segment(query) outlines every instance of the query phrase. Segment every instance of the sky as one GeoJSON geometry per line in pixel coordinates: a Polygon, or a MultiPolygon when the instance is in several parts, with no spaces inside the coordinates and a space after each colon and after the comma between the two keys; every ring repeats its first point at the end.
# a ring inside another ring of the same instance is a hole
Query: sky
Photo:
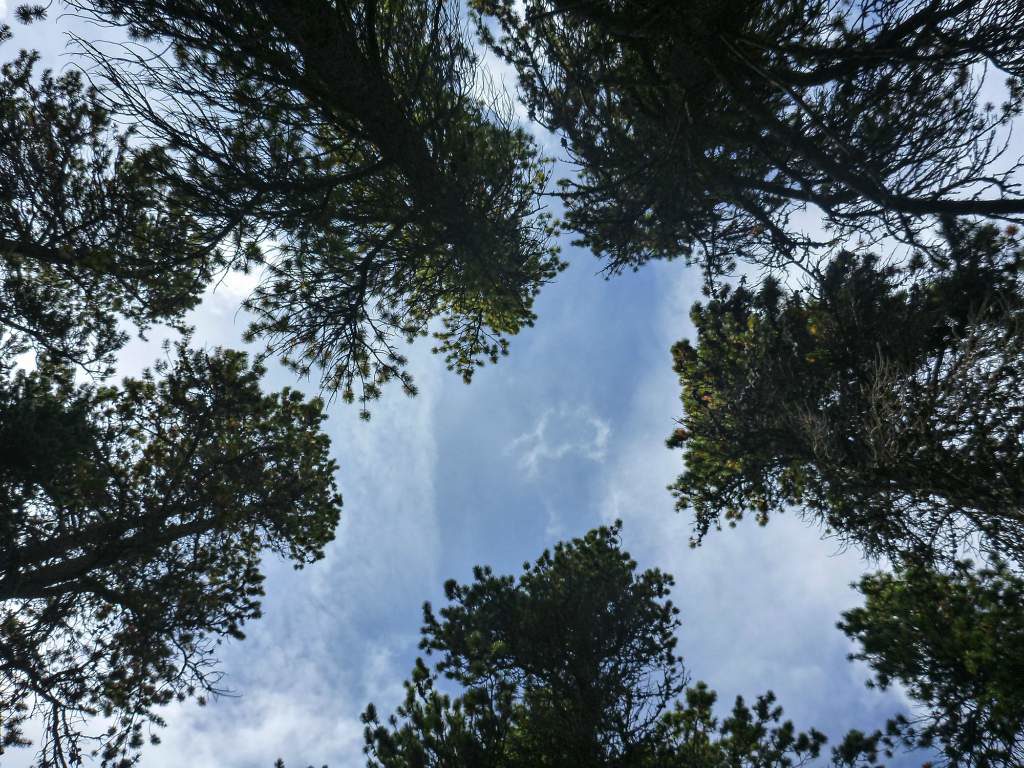
{"type": "MultiPolygon", "coordinates": [[[[513,573],[558,541],[621,518],[624,544],[642,568],[658,567],[676,577],[673,600],[681,609],[680,649],[692,678],[716,688],[724,705],[771,689],[799,729],[815,726],[836,739],[851,728],[873,730],[907,706],[901,692],[867,689],[868,668],[846,660],[853,647],[835,626],[841,612],[860,602],[848,585],[871,567],[854,551],[844,552],[794,515],[774,519],[763,529],[751,521],[709,536],[698,550],[688,546],[692,520],[675,511],[667,486],[682,469],[680,453],[664,446],[682,411],[669,348],[692,331],[687,313],[699,296],[699,275],[681,262],[652,263],[638,272],[604,280],[596,258],[567,244],[562,255],[572,264],[537,300],[538,323],[512,340],[510,356],[479,371],[470,387],[445,369],[425,338],[411,347],[408,358],[421,394],[411,399],[391,386],[362,423],[355,408],[335,401],[327,423],[345,503],[341,523],[324,560],[301,571],[268,558],[264,618],[247,626],[245,641],[225,643],[219,654],[228,694],[201,708],[192,701],[166,708],[161,744],[144,750],[142,765],[151,768],[267,768],[280,756],[290,768],[326,764],[334,768],[364,765],[361,713],[369,701],[388,713],[403,699],[402,683],[416,658],[422,603],[442,604],[445,579],[468,581],[474,564],[489,564],[498,573],[513,573]]],[[[238,308],[248,281],[236,275],[211,290],[192,318],[195,345],[240,347],[246,320],[238,308]]],[[[49,67],[68,67],[60,24],[52,20],[27,28],[15,25],[15,39],[2,48],[5,62],[21,47],[40,48],[49,67]]],[[[132,342],[122,355],[122,374],[135,374],[159,355],[152,343],[132,342]]],[[[268,389],[294,385],[313,395],[316,387],[273,367],[265,383],[268,389]]],[[[13,768],[29,764],[32,751],[23,749],[2,761],[13,768]]],[[[12,16],[14,2],[0,0],[0,15],[12,16]]]]}

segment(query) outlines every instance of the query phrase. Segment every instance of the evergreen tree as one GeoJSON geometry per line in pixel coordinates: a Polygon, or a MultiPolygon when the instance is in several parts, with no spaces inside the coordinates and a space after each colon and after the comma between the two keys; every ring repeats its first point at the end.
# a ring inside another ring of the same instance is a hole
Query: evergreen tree
{"type": "Polygon", "coordinates": [[[446,0],[359,1],[281,0],[256,4],[231,0],[82,0],[72,3],[107,23],[123,25],[139,42],[122,58],[83,42],[117,93],[118,109],[143,121],[152,135],[175,147],[173,176],[210,222],[233,232],[246,259],[263,259],[264,280],[245,305],[254,315],[250,335],[264,338],[300,375],[319,370],[324,388],[363,403],[378,396],[384,382],[397,378],[409,393],[414,389],[398,342],[426,334],[434,319],[438,344],[450,367],[468,381],[478,366],[507,352],[508,336],[533,323],[532,299],[562,266],[548,240],[554,229],[538,201],[548,173],[530,137],[514,125],[511,104],[485,83],[455,6],[446,0]]]}
{"type": "Polygon", "coordinates": [[[213,650],[223,636],[242,637],[242,624],[259,616],[260,556],[269,549],[301,566],[322,557],[324,545],[332,539],[340,508],[320,403],[290,390],[268,395],[259,390],[262,367],[249,365],[243,353],[224,351],[207,354],[179,349],[174,359],[118,387],[76,385],[70,370],[48,364],[30,373],[20,371],[0,383],[0,702],[6,746],[20,741],[18,725],[28,715],[41,717],[45,726],[38,766],[73,766],[93,750],[105,765],[129,765],[142,740],[145,723],[161,724],[155,706],[218,690],[213,650]],[[111,725],[105,733],[89,733],[86,717],[106,717],[111,725]]]}
{"type": "Polygon", "coordinates": [[[720,288],[710,302],[693,308],[696,342],[682,341],[672,350],[683,389],[684,415],[669,444],[684,447],[685,470],[673,487],[680,509],[694,509],[698,543],[712,526],[753,513],[761,523],[793,506],[821,521],[827,530],[862,546],[869,555],[912,556],[922,562],[955,560],[965,546],[1024,560],[1021,513],[1024,508],[1024,408],[1024,314],[1020,281],[1021,249],[1018,240],[991,227],[950,226],[948,247],[940,259],[914,261],[906,269],[883,265],[875,256],[841,253],[805,291],[787,292],[770,279],[758,290],[720,288]]]}
{"type": "MultiPolygon", "coordinates": [[[[402,706],[383,724],[372,704],[365,711],[367,753],[371,768],[423,766],[470,767],[599,766],[667,768],[698,765],[737,768],[801,765],[818,757],[826,738],[818,731],[797,732],[769,692],[750,706],[738,697],[729,716],[719,720],[713,712],[716,696],[702,683],[687,689],[685,672],[675,650],[678,612],[668,598],[673,579],[659,570],[636,571],[637,564],[621,548],[619,524],[558,545],[525,568],[520,578],[495,576],[489,568],[477,567],[471,585],[445,584],[449,604],[436,615],[425,605],[422,648],[441,657],[433,671],[418,659],[402,706]],[[439,674],[461,685],[461,693],[453,697],[437,689],[439,674]]],[[[867,765],[876,759],[881,736],[852,732],[833,753],[833,765],[867,765]]]]}
{"type": "Polygon", "coordinates": [[[978,568],[965,561],[946,573],[907,563],[893,573],[866,575],[856,587],[867,597],[865,606],[844,613],[840,628],[861,645],[854,658],[866,661],[876,673],[873,683],[884,688],[898,682],[923,706],[915,719],[896,718],[888,729],[909,746],[939,746],[944,764],[977,768],[1024,764],[1024,662],[1020,650],[1024,642],[1024,579],[998,560],[993,566],[978,568]]]}
{"type": "Polygon", "coordinates": [[[227,266],[218,248],[221,238],[189,205],[181,188],[168,182],[169,156],[158,146],[117,130],[99,92],[84,86],[80,74],[33,74],[36,54],[24,53],[0,70],[0,750],[25,743],[22,725],[31,716],[44,726],[37,765],[52,768],[76,765],[92,751],[107,765],[130,765],[160,704],[217,691],[214,647],[226,636],[240,637],[243,623],[259,615],[260,557],[269,549],[301,565],[318,559],[334,531],[340,508],[320,403],[288,390],[268,396],[259,390],[263,368],[234,351],[193,352],[180,343],[173,358],[119,387],[104,385],[130,329],[168,322],[179,327],[214,272],[227,266]],[[110,729],[97,733],[88,721],[93,716],[105,717],[110,729]],[[18,369],[16,355],[34,351],[34,363],[18,369]],[[91,384],[75,383],[84,370],[91,384]]]}
{"type": "MultiPolygon", "coordinates": [[[[117,133],[96,89],[85,88],[79,73],[32,75],[37,55],[24,52],[0,69],[0,328],[0,354],[5,361],[28,350],[99,373],[109,373],[115,352],[127,339],[120,317],[143,329],[155,321],[176,323],[194,305],[214,270],[222,266],[221,257],[201,227],[160,178],[166,159],[159,147],[133,147],[130,133],[117,133]]],[[[0,28],[0,42],[11,36],[8,27],[0,28]]]]}
{"type": "Polygon", "coordinates": [[[563,183],[568,223],[613,271],[635,267],[651,258],[692,257],[714,274],[738,257],[777,268],[801,259],[817,244],[789,219],[807,205],[826,216],[835,243],[854,235],[922,241],[936,216],[980,216],[1021,220],[1024,204],[1013,158],[1006,155],[1006,128],[1020,112],[1024,81],[1024,4],[1002,0],[710,0],[527,0],[471,0],[484,42],[516,68],[524,99],[538,121],[560,135],[579,176],[563,183]],[[1005,103],[990,106],[982,95],[1003,84],[1008,83],[1005,103]]]}

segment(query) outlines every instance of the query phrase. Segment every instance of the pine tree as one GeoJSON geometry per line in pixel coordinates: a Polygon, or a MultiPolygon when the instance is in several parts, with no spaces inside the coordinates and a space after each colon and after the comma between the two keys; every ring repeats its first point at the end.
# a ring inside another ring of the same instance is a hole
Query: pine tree
{"type": "Polygon", "coordinates": [[[738,258],[777,268],[802,260],[820,244],[790,219],[804,207],[823,214],[831,228],[825,242],[844,243],[853,236],[924,242],[937,216],[977,216],[1021,220],[1024,201],[1016,174],[1022,166],[1007,154],[1005,130],[1020,113],[1024,84],[1023,5],[1002,0],[771,0],[639,0],[472,0],[483,41],[517,70],[522,95],[536,120],[561,136],[579,175],[563,182],[568,224],[612,271],[636,267],[649,259],[685,256],[700,262],[714,276],[738,258]],[[1004,104],[987,105],[981,91],[1002,85],[1008,85],[1004,104]]]}
{"type": "Polygon", "coordinates": [[[405,0],[393,3],[280,0],[262,3],[186,0],[83,0],[73,4],[105,23],[123,25],[139,42],[122,57],[83,42],[116,94],[119,110],[144,122],[153,136],[175,148],[173,176],[209,222],[234,233],[243,257],[263,260],[263,282],[244,305],[254,315],[250,336],[264,338],[300,375],[320,371],[323,388],[367,405],[392,378],[414,391],[400,343],[433,331],[449,366],[468,382],[477,367],[506,353],[509,336],[533,323],[532,300],[563,266],[549,242],[554,229],[538,198],[546,186],[547,165],[526,133],[515,126],[511,104],[485,82],[455,6],[445,0],[405,0]]]}
{"type": "MultiPolygon", "coordinates": [[[[155,322],[179,323],[185,311],[195,306],[211,275],[224,265],[215,244],[160,176],[167,159],[159,146],[133,146],[131,133],[117,132],[97,90],[85,87],[81,75],[73,70],[57,78],[48,72],[33,76],[37,55],[24,52],[0,70],[0,325],[0,353],[4,362],[28,350],[99,374],[110,373],[115,353],[127,339],[121,318],[141,329],[155,322]]],[[[9,28],[0,28],[0,42],[9,37],[9,28]]]]}
{"type": "Polygon", "coordinates": [[[961,561],[948,571],[937,571],[908,561],[891,573],[878,573],[863,577],[856,588],[866,597],[866,605],[844,613],[839,627],[860,646],[853,658],[868,662],[875,674],[872,684],[884,688],[897,683],[923,705],[912,718],[901,717],[891,721],[888,730],[910,747],[935,746],[944,765],[977,768],[1018,765],[1024,761],[1024,695],[1020,682],[1024,677],[1024,662],[1019,651],[1024,640],[1024,577],[998,560],[990,566],[980,567],[961,561]]]}
{"type": "MultiPolygon", "coordinates": [[[[144,724],[162,722],[154,708],[171,701],[218,691],[214,651],[222,636],[242,637],[242,624],[259,616],[260,557],[269,550],[301,566],[319,559],[333,535],[340,508],[320,403],[290,390],[264,395],[258,385],[264,370],[237,352],[193,353],[180,346],[173,360],[119,386],[76,385],[71,370],[47,365],[32,372],[17,372],[0,387],[0,711],[41,716],[46,726],[38,765],[68,766],[95,750],[105,765],[129,765],[142,740],[144,724]],[[92,734],[85,718],[101,714],[112,723],[106,733],[92,734]]],[[[8,735],[17,733],[7,714],[8,735]]]]}
{"type": "MultiPolygon", "coordinates": [[[[655,569],[637,572],[637,565],[621,547],[619,523],[557,546],[524,568],[520,577],[494,575],[488,567],[476,567],[472,584],[446,583],[447,605],[436,615],[428,603],[424,609],[422,649],[440,656],[432,671],[420,658],[406,687],[406,700],[384,724],[372,704],[365,710],[366,748],[371,768],[423,766],[514,768],[567,766],[666,768],[698,765],[743,768],[802,765],[820,756],[826,738],[819,731],[798,732],[783,716],[770,691],[749,705],[738,697],[729,715],[719,720],[715,713],[716,694],[701,682],[689,688],[682,661],[675,653],[678,612],[668,597],[673,578],[655,569]],[[460,685],[460,694],[452,696],[438,689],[441,676],[460,685]]],[[[831,755],[835,766],[864,766],[876,761],[882,735],[851,732],[831,755]]]]}
{"type": "Polygon", "coordinates": [[[189,352],[184,341],[151,371],[112,387],[108,378],[129,333],[159,322],[178,326],[215,272],[226,267],[218,236],[188,204],[179,187],[168,182],[166,149],[117,130],[99,91],[85,87],[80,74],[33,74],[36,55],[25,52],[0,70],[0,749],[26,744],[21,726],[31,717],[44,726],[36,764],[42,768],[65,768],[95,753],[104,765],[133,765],[148,725],[162,724],[156,708],[175,699],[203,698],[219,689],[214,650],[224,637],[242,637],[242,624],[259,616],[261,585],[260,558],[269,550],[301,566],[318,559],[333,536],[340,509],[321,404],[289,389],[265,395],[258,384],[265,370],[238,351],[189,352]],[[92,717],[104,717],[110,728],[96,731],[92,717]],[[32,362],[19,366],[18,354],[34,352],[32,362]]]}
{"type": "Polygon", "coordinates": [[[950,243],[941,258],[914,261],[905,268],[884,265],[875,256],[843,252],[803,291],[787,291],[770,279],[757,290],[721,288],[710,301],[692,310],[697,342],[682,341],[672,350],[683,391],[684,416],[668,444],[684,449],[685,470],[673,487],[680,509],[693,508],[696,520],[695,543],[713,527],[752,514],[763,524],[772,515],[796,508],[842,538],[860,545],[868,554],[930,562],[955,560],[967,546],[1023,561],[1024,450],[1021,393],[1024,389],[1024,304],[1020,281],[1021,247],[1016,238],[990,227],[956,226],[949,231],[950,243]]]}

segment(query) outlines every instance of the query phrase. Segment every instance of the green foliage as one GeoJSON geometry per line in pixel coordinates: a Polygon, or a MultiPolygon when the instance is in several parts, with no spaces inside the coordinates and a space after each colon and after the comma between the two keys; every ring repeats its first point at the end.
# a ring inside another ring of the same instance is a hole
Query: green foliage
{"type": "Polygon", "coordinates": [[[129,50],[138,57],[133,68],[92,47],[98,68],[113,84],[121,110],[148,122],[152,133],[175,147],[176,175],[195,206],[235,235],[242,256],[263,262],[263,281],[244,306],[254,315],[249,336],[263,338],[302,376],[319,370],[323,387],[366,405],[392,378],[414,392],[400,344],[432,330],[449,366],[468,381],[477,367],[506,353],[510,336],[535,320],[531,305],[537,293],[563,266],[548,240],[555,231],[537,196],[547,185],[547,165],[526,133],[514,126],[511,104],[488,90],[460,24],[458,10],[445,0],[336,3],[325,0],[278,0],[261,4],[191,0],[82,0],[76,4],[107,23],[124,25],[139,41],[129,50]],[[167,42],[174,56],[158,57],[167,42]]]}
{"type": "MultiPolygon", "coordinates": [[[[84,87],[80,73],[72,71],[55,78],[48,71],[33,77],[36,54],[24,53],[0,70],[0,354],[5,360],[29,350],[100,373],[109,372],[115,352],[128,338],[119,323],[123,317],[142,329],[154,321],[176,321],[198,302],[200,293],[221,260],[196,223],[160,178],[165,159],[161,150],[130,148],[131,135],[116,132],[96,90],[84,87]]],[[[0,30],[0,40],[9,36],[6,27],[0,30]]]]}
{"type": "Polygon", "coordinates": [[[563,183],[568,223],[586,246],[607,258],[610,271],[636,267],[651,258],[687,257],[701,261],[711,274],[727,269],[737,257],[773,267],[785,266],[818,244],[789,219],[808,204],[825,215],[837,244],[856,234],[872,238],[888,235],[911,241],[926,239],[934,216],[978,215],[1021,219],[1024,203],[1013,175],[1021,166],[1009,157],[1005,174],[992,166],[1004,154],[1005,129],[1020,112],[1024,81],[1019,32],[1024,23],[1022,4],[997,0],[696,0],[688,3],[675,0],[471,0],[483,41],[517,70],[522,96],[536,119],[560,135],[579,176],[563,183]],[[1008,79],[1008,95],[1003,105],[987,105],[980,93],[986,71],[1008,79]]]}
{"type": "Polygon", "coordinates": [[[214,649],[224,636],[242,638],[242,624],[259,615],[260,557],[269,549],[302,565],[320,558],[335,529],[340,508],[320,401],[307,402],[294,390],[266,396],[258,388],[263,369],[238,352],[192,353],[179,344],[174,359],[119,387],[75,384],[81,369],[101,381],[112,372],[115,354],[128,338],[126,328],[165,322],[182,329],[181,316],[196,305],[212,274],[228,265],[218,249],[224,234],[173,175],[173,158],[142,134],[118,132],[104,96],[77,73],[34,75],[35,54],[24,53],[0,70],[0,749],[26,744],[20,726],[34,716],[44,727],[38,766],[76,766],[91,751],[106,765],[133,764],[147,724],[161,724],[155,708],[174,700],[217,692],[214,649]],[[15,370],[15,355],[35,352],[32,370],[15,370]],[[110,726],[104,733],[90,733],[90,717],[102,716],[110,726]]]}
{"type": "Polygon", "coordinates": [[[1024,579],[1001,562],[982,569],[963,561],[947,574],[909,563],[893,572],[865,576],[856,586],[866,599],[865,606],[844,613],[840,628],[861,645],[854,658],[866,661],[875,672],[875,683],[883,688],[897,682],[924,706],[916,719],[897,718],[888,729],[910,746],[938,746],[947,765],[981,767],[1019,765],[1024,759],[1024,664],[1020,651],[1024,640],[1024,579]]]}
{"type": "Polygon", "coordinates": [[[904,269],[882,265],[875,257],[842,252],[805,291],[787,292],[770,279],[758,290],[720,288],[708,303],[692,311],[698,342],[680,341],[672,350],[683,389],[684,417],[668,444],[684,448],[685,471],[672,487],[680,509],[694,508],[697,542],[724,518],[731,524],[750,512],[761,522],[796,505],[823,523],[828,530],[861,545],[869,554],[912,555],[926,560],[955,558],[961,546],[974,546],[1020,558],[1024,536],[1020,514],[1024,488],[1024,413],[1020,394],[1024,389],[1024,320],[1020,279],[1021,249],[1017,240],[990,227],[950,227],[948,249],[930,262],[918,259],[904,269]]]}
{"type": "Polygon", "coordinates": [[[674,652],[677,609],[667,600],[672,578],[654,569],[636,575],[636,563],[621,551],[618,526],[594,530],[581,540],[560,544],[526,568],[518,580],[494,576],[488,568],[476,568],[474,584],[461,586],[451,581],[444,586],[451,604],[440,611],[440,622],[428,606],[425,610],[422,647],[429,653],[440,653],[437,670],[469,688],[484,688],[497,670],[517,683],[511,698],[523,708],[524,728],[530,742],[521,746],[534,759],[560,764],[626,759],[653,728],[665,706],[681,691],[686,677],[674,652]]]}
{"type": "MultiPolygon", "coordinates": [[[[790,721],[782,721],[782,711],[771,692],[758,697],[752,707],[746,704],[742,697],[737,697],[728,716],[720,720],[713,714],[718,695],[701,682],[686,691],[684,701],[677,702],[674,710],[665,716],[659,736],[659,757],[645,764],[660,766],[700,766],[704,768],[762,768],[799,766],[818,758],[827,738],[815,729],[798,733],[790,721]]],[[[858,746],[851,761],[845,764],[836,754],[833,765],[859,765],[862,756],[873,762],[875,758],[877,737],[872,737],[869,744],[858,746]]]]}
{"type": "Polygon", "coordinates": [[[368,705],[363,715],[368,763],[373,768],[405,768],[415,766],[476,766],[492,768],[509,764],[508,752],[514,750],[515,746],[504,747],[510,736],[510,722],[514,706],[508,689],[491,694],[482,690],[454,699],[435,689],[436,678],[418,658],[411,680],[405,683],[406,700],[388,720],[386,725],[382,724],[373,705],[368,705]]]}
{"type": "Polygon", "coordinates": [[[340,510],[321,403],[289,390],[263,395],[258,385],[264,370],[236,351],[192,352],[180,345],[175,358],[117,387],[75,385],[71,370],[53,364],[7,377],[0,384],[0,683],[0,708],[5,714],[8,742],[24,715],[39,715],[46,724],[38,765],[66,766],[95,750],[105,765],[129,765],[142,743],[144,725],[162,723],[154,708],[173,700],[215,692],[218,677],[212,652],[222,636],[241,638],[243,623],[259,616],[261,587],[260,558],[269,549],[301,566],[319,559],[333,534],[340,510]],[[106,733],[86,734],[84,718],[98,713],[111,723],[106,733]]]}
{"type": "MultiPolygon", "coordinates": [[[[547,551],[532,565],[526,564],[520,578],[494,576],[488,567],[476,567],[472,585],[445,584],[449,604],[437,616],[425,605],[422,649],[441,656],[434,673],[418,659],[402,706],[383,724],[372,704],[365,710],[366,748],[371,768],[457,767],[597,766],[761,768],[799,766],[819,756],[826,737],[814,730],[800,734],[783,716],[771,693],[759,697],[751,708],[739,697],[729,716],[719,720],[714,714],[715,694],[702,683],[686,690],[686,675],[676,651],[677,610],[668,599],[672,578],[655,569],[636,574],[636,563],[621,548],[618,523],[547,551]],[[461,693],[454,697],[437,690],[439,673],[461,685],[461,693]]],[[[865,766],[876,759],[880,735],[867,736],[854,731],[833,754],[833,765],[865,766]]]]}

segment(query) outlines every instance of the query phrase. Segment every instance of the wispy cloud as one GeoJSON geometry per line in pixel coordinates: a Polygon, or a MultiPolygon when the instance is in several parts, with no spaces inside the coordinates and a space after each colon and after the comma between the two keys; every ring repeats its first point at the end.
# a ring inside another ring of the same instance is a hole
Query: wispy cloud
{"type": "Polygon", "coordinates": [[[507,447],[506,453],[518,456],[518,464],[529,479],[536,479],[544,466],[570,456],[575,456],[597,462],[605,460],[611,429],[609,423],[595,415],[586,405],[571,407],[564,404],[543,412],[533,429],[515,438],[507,447]]]}

